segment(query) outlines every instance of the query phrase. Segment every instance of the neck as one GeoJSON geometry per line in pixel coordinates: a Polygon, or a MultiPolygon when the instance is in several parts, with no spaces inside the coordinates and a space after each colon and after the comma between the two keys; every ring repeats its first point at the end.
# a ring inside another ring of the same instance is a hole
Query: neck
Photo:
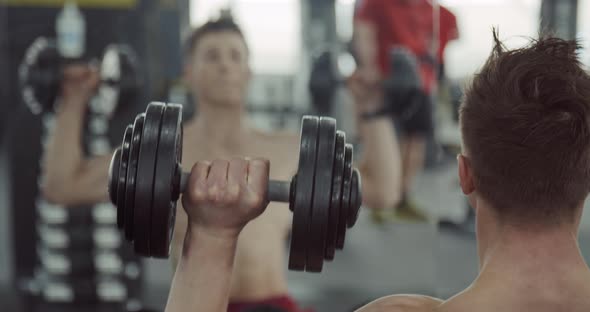
{"type": "Polygon", "coordinates": [[[547,283],[555,285],[570,285],[578,281],[590,281],[590,271],[581,254],[577,239],[577,228],[573,225],[556,227],[552,229],[538,230],[528,230],[511,226],[494,224],[491,220],[479,221],[486,218],[486,209],[478,209],[478,244],[480,260],[480,273],[476,283],[488,283],[500,285],[504,284],[508,281],[515,282],[513,286],[534,287],[547,287],[547,283]],[[479,219],[480,213],[484,215],[479,219]]]}
{"type": "Polygon", "coordinates": [[[196,133],[198,136],[206,139],[209,145],[215,145],[216,142],[226,144],[229,146],[243,142],[245,137],[249,132],[247,125],[244,105],[216,105],[213,103],[199,102],[198,111],[197,115],[194,119],[187,123],[185,127],[186,132],[196,133]]]}

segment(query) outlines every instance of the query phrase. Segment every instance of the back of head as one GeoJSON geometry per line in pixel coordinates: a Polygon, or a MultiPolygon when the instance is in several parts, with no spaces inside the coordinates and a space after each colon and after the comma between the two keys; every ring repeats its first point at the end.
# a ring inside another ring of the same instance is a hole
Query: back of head
{"type": "Polygon", "coordinates": [[[501,221],[521,225],[539,225],[548,226],[574,222],[576,210],[585,199],[590,189],[590,78],[578,60],[576,42],[547,37],[532,41],[527,47],[507,51],[494,31],[495,46],[488,60],[467,89],[460,111],[460,121],[464,147],[473,172],[475,187],[478,194],[493,206],[501,221]]]}

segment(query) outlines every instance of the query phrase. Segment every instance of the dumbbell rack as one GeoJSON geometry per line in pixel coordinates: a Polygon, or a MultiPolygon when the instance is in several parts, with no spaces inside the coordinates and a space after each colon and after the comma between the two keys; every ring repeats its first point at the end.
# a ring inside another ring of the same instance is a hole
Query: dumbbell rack
{"type": "MultiPolygon", "coordinates": [[[[116,226],[116,209],[109,203],[102,203],[89,207],[66,207],[49,203],[41,197],[36,200],[37,212],[37,249],[38,263],[35,273],[35,282],[41,302],[60,305],[104,305],[110,307],[112,311],[138,311],[143,307],[138,298],[141,278],[141,268],[139,260],[124,242],[116,226]]],[[[111,147],[107,136],[109,124],[108,118],[100,109],[100,96],[92,98],[84,139],[87,155],[96,156],[110,153],[111,147]]],[[[42,144],[47,144],[48,137],[53,128],[54,114],[44,114],[43,122],[42,144]]],[[[39,179],[41,185],[43,177],[39,179]]]]}

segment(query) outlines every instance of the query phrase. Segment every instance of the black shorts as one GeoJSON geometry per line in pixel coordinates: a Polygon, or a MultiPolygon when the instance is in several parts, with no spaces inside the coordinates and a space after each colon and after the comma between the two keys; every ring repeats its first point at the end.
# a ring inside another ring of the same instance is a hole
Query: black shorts
{"type": "MultiPolygon", "coordinates": [[[[394,115],[394,120],[398,128],[401,132],[400,135],[417,135],[427,137],[432,136],[434,131],[433,112],[433,100],[432,96],[423,92],[419,92],[419,94],[413,96],[412,102],[413,104],[403,112],[394,115]]],[[[395,105],[395,103],[391,103],[391,105],[395,105]]]]}

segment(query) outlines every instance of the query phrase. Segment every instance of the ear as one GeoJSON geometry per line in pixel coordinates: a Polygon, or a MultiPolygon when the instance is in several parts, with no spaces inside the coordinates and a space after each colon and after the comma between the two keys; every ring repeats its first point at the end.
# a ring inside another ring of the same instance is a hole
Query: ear
{"type": "Polygon", "coordinates": [[[475,187],[473,179],[473,172],[468,159],[464,155],[460,154],[457,156],[458,164],[458,171],[459,179],[462,191],[466,195],[470,195],[475,191],[475,187]]]}

